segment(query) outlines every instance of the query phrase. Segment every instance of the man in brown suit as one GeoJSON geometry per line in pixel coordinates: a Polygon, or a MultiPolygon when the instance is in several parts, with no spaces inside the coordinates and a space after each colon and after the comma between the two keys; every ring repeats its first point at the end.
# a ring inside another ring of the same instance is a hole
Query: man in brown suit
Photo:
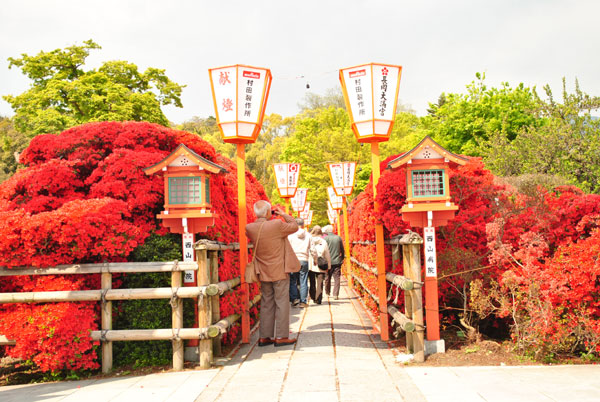
{"type": "Polygon", "coordinates": [[[256,254],[255,263],[261,285],[260,332],[259,346],[265,346],[271,344],[282,346],[293,344],[297,341],[289,338],[290,305],[289,300],[289,273],[300,271],[300,264],[288,241],[287,236],[298,231],[298,226],[295,220],[278,208],[271,209],[271,205],[267,201],[261,200],[254,203],[254,211],[257,218],[255,222],[246,225],[246,233],[248,238],[253,244],[257,244],[258,237],[258,247],[254,250],[256,254]],[[284,220],[276,219],[271,220],[272,215],[280,216],[284,220]]]}

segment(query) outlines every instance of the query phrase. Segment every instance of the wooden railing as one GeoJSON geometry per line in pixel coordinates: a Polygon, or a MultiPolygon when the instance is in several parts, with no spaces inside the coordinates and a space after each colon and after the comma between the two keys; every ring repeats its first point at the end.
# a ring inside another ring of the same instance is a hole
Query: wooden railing
{"type": "MultiPolygon", "coordinates": [[[[184,363],[184,349],[183,340],[198,339],[199,367],[210,368],[215,354],[219,356],[221,349],[221,337],[240,317],[239,313],[220,319],[219,297],[240,285],[240,277],[220,282],[218,276],[218,251],[240,249],[238,244],[227,245],[201,240],[195,244],[196,262],[120,263],[65,265],[44,269],[25,268],[21,269],[9,269],[0,267],[0,276],[39,275],[101,274],[101,289],[74,291],[26,292],[0,293],[0,303],[70,302],[85,301],[97,301],[101,303],[101,330],[91,332],[91,338],[102,342],[102,373],[111,372],[113,363],[112,341],[163,340],[171,340],[173,349],[173,369],[182,371],[184,363]],[[139,300],[141,299],[170,299],[172,310],[172,327],[165,329],[146,329],[112,330],[112,300],[139,300]],[[141,273],[143,272],[171,272],[171,288],[112,289],[112,275],[116,273],[141,273]],[[183,328],[183,298],[198,298],[198,328],[183,328]],[[182,271],[197,270],[197,286],[182,287],[182,271]]],[[[0,345],[11,345],[15,342],[0,335],[0,345]]],[[[261,299],[259,294],[251,303],[252,307],[261,299]]]]}
{"type": "MultiPolygon", "coordinates": [[[[413,354],[415,362],[424,362],[424,335],[422,289],[420,248],[424,240],[417,233],[411,232],[402,236],[386,240],[385,244],[393,246],[392,253],[393,266],[396,266],[402,257],[404,275],[398,275],[390,272],[386,272],[386,280],[391,283],[388,299],[383,301],[386,305],[391,299],[392,293],[395,286],[397,298],[400,290],[404,291],[404,314],[396,304],[397,300],[387,305],[387,312],[400,330],[406,332],[406,340],[407,350],[413,354]]],[[[381,307],[381,300],[373,291],[366,286],[360,278],[349,268],[348,272],[354,283],[359,284],[364,291],[381,307]]],[[[361,262],[351,256],[351,263],[369,273],[377,275],[377,269],[361,262]]],[[[375,243],[364,242],[352,242],[363,245],[375,243]]]]}

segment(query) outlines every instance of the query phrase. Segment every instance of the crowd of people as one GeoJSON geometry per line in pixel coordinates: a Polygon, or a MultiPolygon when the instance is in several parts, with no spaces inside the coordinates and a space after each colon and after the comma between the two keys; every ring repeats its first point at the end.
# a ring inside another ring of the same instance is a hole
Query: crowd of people
{"type": "Polygon", "coordinates": [[[299,308],[307,308],[310,302],[321,305],[324,295],[339,299],[341,268],[345,256],[342,238],[334,233],[331,225],[321,227],[316,225],[308,232],[305,228],[304,220],[300,218],[295,219],[278,207],[272,208],[267,201],[261,200],[254,203],[254,210],[257,220],[246,226],[246,232],[250,241],[254,244],[261,238],[255,250],[255,267],[260,283],[262,297],[261,302],[259,331],[260,335],[258,345],[265,346],[272,344],[276,346],[283,346],[295,343],[297,339],[289,337],[289,318],[291,306],[299,308]],[[283,219],[272,219],[273,215],[283,219]]]}

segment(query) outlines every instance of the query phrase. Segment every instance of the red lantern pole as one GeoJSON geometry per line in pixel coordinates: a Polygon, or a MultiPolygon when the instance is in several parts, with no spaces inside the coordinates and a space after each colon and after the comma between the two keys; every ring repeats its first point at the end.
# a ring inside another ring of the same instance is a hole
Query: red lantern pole
{"type": "Polygon", "coordinates": [[[242,289],[242,343],[249,343],[250,331],[249,304],[249,285],[245,281],[245,272],[248,258],[247,241],[245,230],[247,222],[246,199],[245,176],[245,144],[237,144],[236,160],[238,187],[238,228],[239,234],[240,256],[241,287],[242,289]]]}
{"type": "MultiPolygon", "coordinates": [[[[376,256],[378,293],[379,301],[380,321],[381,339],[385,341],[389,340],[389,332],[387,308],[387,291],[384,243],[384,233],[383,226],[378,220],[375,225],[376,256]]],[[[377,186],[380,175],[380,162],[379,147],[377,142],[371,142],[372,166],[374,211],[377,216],[379,209],[379,205],[376,200],[377,192],[377,186]]]]}

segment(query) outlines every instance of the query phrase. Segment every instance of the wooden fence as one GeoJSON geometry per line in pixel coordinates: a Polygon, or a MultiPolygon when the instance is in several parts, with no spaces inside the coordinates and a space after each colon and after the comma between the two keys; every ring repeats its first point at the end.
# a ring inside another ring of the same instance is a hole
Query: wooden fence
{"type": "MultiPolygon", "coordinates": [[[[380,306],[380,315],[382,310],[381,306],[384,302],[387,306],[387,312],[399,328],[406,333],[406,342],[407,350],[414,355],[415,362],[424,362],[424,336],[423,311],[421,271],[421,257],[420,250],[423,240],[417,233],[411,232],[402,236],[387,240],[386,244],[393,246],[392,253],[393,266],[396,266],[402,257],[404,276],[386,272],[386,280],[392,284],[387,300],[381,301],[379,297],[365,285],[361,279],[348,268],[348,272],[353,282],[359,284],[364,291],[380,306]],[[400,290],[404,291],[404,314],[396,304],[397,300],[387,305],[392,298],[394,287],[397,297],[400,290]]],[[[377,276],[377,268],[369,266],[351,257],[351,264],[377,276]]],[[[353,244],[375,244],[366,242],[353,242],[353,244]]]]}
{"type": "MultiPolygon", "coordinates": [[[[196,262],[120,263],[65,265],[44,269],[25,268],[21,269],[9,269],[0,267],[0,276],[35,275],[101,274],[101,289],[74,291],[28,292],[0,293],[0,303],[72,302],[83,301],[97,301],[101,303],[101,330],[91,332],[92,339],[102,341],[102,373],[111,372],[113,362],[112,341],[171,340],[173,349],[173,369],[182,371],[184,363],[184,348],[183,341],[187,339],[198,339],[199,367],[210,368],[214,355],[220,355],[221,337],[240,317],[239,313],[220,319],[219,297],[240,285],[240,277],[218,282],[218,251],[239,249],[239,245],[225,245],[210,241],[201,240],[195,244],[196,262]],[[112,330],[112,300],[139,300],[141,299],[170,299],[172,310],[172,327],[165,329],[112,330]],[[144,272],[171,272],[171,288],[112,289],[112,275],[116,273],[142,273],[144,272]],[[183,328],[183,298],[197,298],[198,310],[198,328],[183,328]],[[197,270],[197,286],[182,287],[182,271],[197,270]]],[[[11,345],[13,341],[0,336],[0,345],[11,345]]],[[[259,294],[251,303],[251,307],[261,299],[259,294]]]]}

